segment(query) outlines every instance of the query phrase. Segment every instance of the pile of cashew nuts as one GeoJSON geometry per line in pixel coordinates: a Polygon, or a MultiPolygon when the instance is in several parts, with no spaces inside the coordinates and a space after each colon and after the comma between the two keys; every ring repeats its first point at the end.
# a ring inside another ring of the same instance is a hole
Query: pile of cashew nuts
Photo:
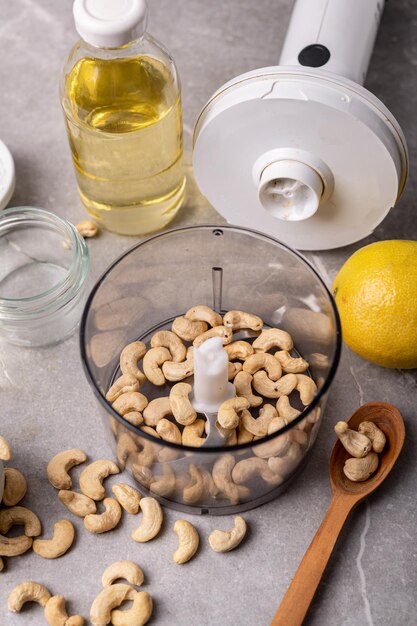
{"type": "Polygon", "coordinates": [[[117,442],[118,461],[123,467],[127,465],[138,482],[155,494],[165,498],[174,494],[187,504],[195,504],[213,498],[224,498],[235,504],[250,497],[250,489],[246,483],[260,479],[266,489],[282,484],[300,463],[312,441],[311,432],[320,416],[320,408],[315,409],[299,424],[274,440],[256,445],[246,450],[240,461],[226,450],[209,469],[193,463],[185,474],[174,473],[170,462],[181,456],[179,451],[163,446],[163,441],[195,447],[204,445],[207,429],[205,416],[197,414],[190,400],[192,385],[185,381],[194,374],[193,349],[212,337],[220,337],[229,358],[228,376],[235,386],[236,396],[224,402],[219,408],[216,426],[225,437],[225,446],[250,443],[276,432],[299,416],[301,411],[291,405],[292,397],[299,400],[299,408],[308,406],[316,395],[317,385],[308,373],[309,363],[300,356],[292,356],[293,340],[289,333],[279,328],[264,329],[264,322],[259,316],[241,311],[229,311],[223,317],[206,305],[197,305],[173,321],[171,330],[158,331],[151,337],[149,349],[141,340],[126,345],[120,355],[120,377],[115,380],[105,397],[124,419],[161,442],[153,444],[147,439],[138,437],[114,419],[111,426],[117,442]],[[169,394],[149,400],[140,390],[145,383],[160,387],[173,382],[169,394]],[[251,339],[234,341],[234,332],[250,331],[251,339]],[[158,463],[159,469],[155,476],[152,470],[158,463]]]}
{"type": "Polygon", "coordinates": [[[342,445],[351,456],[344,464],[343,472],[348,479],[354,482],[361,482],[366,480],[377,470],[379,463],[379,459],[378,454],[382,452],[386,443],[386,438],[384,433],[371,421],[365,421],[359,424],[358,431],[349,428],[347,423],[343,421],[339,421],[335,426],[335,431],[342,445]]]}

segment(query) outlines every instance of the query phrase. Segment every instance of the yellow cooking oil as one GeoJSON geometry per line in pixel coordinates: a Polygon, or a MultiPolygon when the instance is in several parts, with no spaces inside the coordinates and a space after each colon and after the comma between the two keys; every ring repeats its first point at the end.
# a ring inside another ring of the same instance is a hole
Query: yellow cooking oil
{"type": "Polygon", "coordinates": [[[181,206],[184,197],[185,181],[183,165],[182,118],[180,92],[170,70],[159,60],[150,56],[136,56],[125,58],[81,58],[65,76],[65,87],[62,101],[80,196],[88,212],[109,231],[129,235],[145,234],[161,229],[171,221],[181,206]]]}

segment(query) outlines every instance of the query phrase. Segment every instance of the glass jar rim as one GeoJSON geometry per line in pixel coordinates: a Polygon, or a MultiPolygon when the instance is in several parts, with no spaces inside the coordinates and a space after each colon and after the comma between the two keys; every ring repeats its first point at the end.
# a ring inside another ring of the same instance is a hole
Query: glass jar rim
{"type": "Polygon", "coordinates": [[[65,270],[64,276],[48,289],[32,296],[16,298],[8,298],[0,296],[0,313],[5,312],[9,313],[15,308],[20,308],[19,317],[21,312],[33,313],[39,311],[45,311],[51,304],[59,299],[64,298],[62,303],[65,303],[67,299],[72,299],[81,287],[87,274],[89,262],[88,250],[85,242],[74,226],[68,221],[52,212],[42,208],[27,206],[20,206],[6,209],[0,213],[0,237],[5,229],[12,230],[14,226],[22,225],[43,227],[43,225],[50,230],[55,230],[67,237],[69,247],[72,251],[71,263],[65,270]],[[70,298],[64,297],[74,285],[72,278],[74,273],[81,274],[81,280],[77,280],[75,294],[72,290],[70,298]]]}

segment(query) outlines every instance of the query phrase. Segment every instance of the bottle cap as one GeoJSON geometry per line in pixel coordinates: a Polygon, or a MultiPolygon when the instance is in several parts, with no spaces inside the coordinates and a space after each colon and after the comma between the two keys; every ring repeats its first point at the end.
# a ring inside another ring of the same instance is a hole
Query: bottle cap
{"type": "Polygon", "coordinates": [[[73,11],[76,29],[81,38],[88,43],[97,47],[113,48],[123,46],[141,36],[146,31],[147,11],[146,0],[74,0],[73,11]]]}
{"type": "Polygon", "coordinates": [[[14,191],[15,185],[15,168],[13,158],[11,153],[5,144],[0,139],[0,210],[5,208],[10,200],[14,191]]]}

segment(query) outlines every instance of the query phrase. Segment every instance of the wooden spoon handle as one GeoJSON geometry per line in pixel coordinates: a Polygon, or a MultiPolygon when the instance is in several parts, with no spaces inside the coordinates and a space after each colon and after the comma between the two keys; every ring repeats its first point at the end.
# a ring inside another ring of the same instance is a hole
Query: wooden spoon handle
{"type": "Polygon", "coordinates": [[[350,512],[356,503],[355,499],[336,494],[333,497],[323,521],[306,552],[286,593],[272,621],[270,626],[300,626],[303,622],[334,548],[339,535],[350,512]]]}

